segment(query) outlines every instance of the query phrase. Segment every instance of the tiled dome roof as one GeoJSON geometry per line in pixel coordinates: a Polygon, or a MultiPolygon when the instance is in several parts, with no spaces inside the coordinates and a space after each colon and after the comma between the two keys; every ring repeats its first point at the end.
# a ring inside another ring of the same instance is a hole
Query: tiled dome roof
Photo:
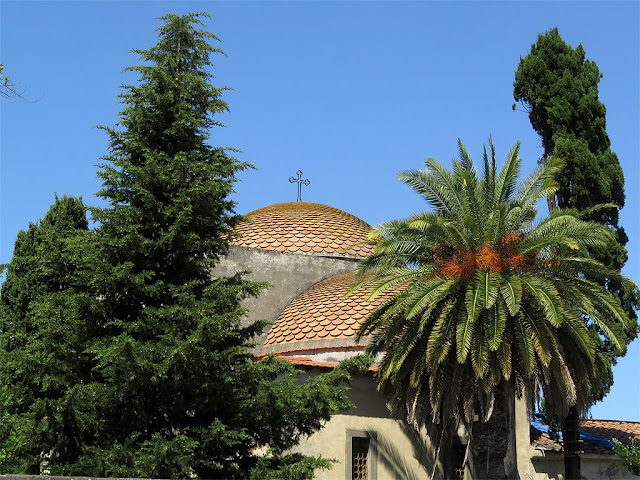
{"type": "Polygon", "coordinates": [[[336,339],[350,339],[355,336],[359,326],[374,309],[390,298],[391,293],[382,294],[371,300],[367,300],[368,291],[365,287],[354,292],[345,298],[347,292],[354,282],[354,273],[343,273],[318,282],[294,299],[292,303],[281,313],[268,334],[264,347],[279,346],[278,351],[288,351],[289,344],[301,342],[336,339]]]}
{"type": "Polygon", "coordinates": [[[248,213],[249,222],[240,223],[234,230],[242,236],[231,239],[230,244],[260,249],[309,254],[363,257],[372,253],[373,249],[371,245],[358,245],[349,249],[354,244],[364,241],[371,227],[365,222],[354,216],[343,211],[326,205],[304,202],[289,202],[267,206],[248,213]]]}

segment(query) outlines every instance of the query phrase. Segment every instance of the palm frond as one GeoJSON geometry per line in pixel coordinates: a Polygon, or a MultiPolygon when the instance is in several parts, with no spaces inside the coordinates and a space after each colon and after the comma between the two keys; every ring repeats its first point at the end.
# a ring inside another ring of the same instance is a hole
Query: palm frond
{"type": "Polygon", "coordinates": [[[595,357],[595,345],[583,320],[577,315],[571,312],[567,312],[562,327],[562,331],[566,336],[571,338],[574,344],[581,353],[582,362],[587,358],[592,365],[595,357]]]}
{"type": "Polygon", "coordinates": [[[496,177],[495,148],[490,136],[488,142],[490,149],[490,156],[488,155],[486,146],[483,147],[483,159],[484,167],[483,176],[481,183],[486,205],[488,210],[492,210],[500,201],[499,196],[496,196],[496,177]]]}
{"type": "Polygon", "coordinates": [[[542,322],[527,309],[522,309],[519,314],[519,318],[530,338],[538,358],[543,366],[548,367],[551,360],[553,337],[545,322],[542,322]]]}
{"type": "Polygon", "coordinates": [[[521,168],[522,160],[519,156],[520,143],[518,142],[511,147],[511,149],[507,155],[505,163],[497,177],[495,190],[498,203],[499,202],[508,202],[512,197],[517,183],[521,168]]]}
{"type": "Polygon", "coordinates": [[[526,253],[538,251],[547,248],[565,246],[575,250],[584,247],[596,247],[604,244],[614,235],[609,228],[594,222],[585,222],[577,219],[575,215],[571,212],[556,210],[530,230],[526,235],[520,246],[520,253],[526,253]]]}
{"type": "Polygon", "coordinates": [[[541,307],[548,322],[555,327],[559,327],[562,323],[564,311],[562,301],[554,285],[550,282],[541,277],[528,274],[523,274],[520,279],[524,290],[528,292],[536,303],[541,307]]]}
{"type": "Polygon", "coordinates": [[[522,284],[517,275],[509,275],[504,278],[501,286],[500,291],[510,315],[515,316],[521,308],[522,296],[522,284]]]}
{"type": "Polygon", "coordinates": [[[476,320],[482,308],[480,292],[478,288],[471,285],[467,288],[465,295],[466,314],[459,316],[456,335],[457,357],[459,363],[463,363],[467,357],[471,344],[471,340],[474,331],[476,320]]]}
{"type": "Polygon", "coordinates": [[[527,376],[532,376],[534,372],[535,360],[536,355],[534,345],[529,333],[525,328],[524,322],[520,321],[516,321],[514,324],[514,329],[516,344],[516,349],[518,353],[520,361],[521,361],[524,368],[523,374],[527,376]]]}
{"type": "Polygon", "coordinates": [[[512,371],[512,367],[511,342],[507,341],[502,341],[499,345],[497,352],[497,357],[501,367],[501,371],[504,379],[508,381],[510,380],[512,371]]]}
{"type": "Polygon", "coordinates": [[[456,303],[448,303],[442,310],[437,321],[436,321],[428,339],[426,354],[427,354],[426,361],[427,367],[432,367],[443,362],[449,351],[455,335],[458,314],[456,303]]]}
{"type": "Polygon", "coordinates": [[[558,185],[555,179],[563,166],[563,162],[553,157],[546,165],[541,165],[521,183],[516,194],[519,203],[524,206],[534,205],[539,200],[557,191],[558,185]]]}
{"type": "Polygon", "coordinates": [[[483,378],[488,370],[489,366],[489,341],[487,329],[486,330],[485,325],[487,314],[486,309],[476,323],[475,333],[471,339],[471,364],[475,373],[478,378],[483,378]]]}
{"type": "Polygon", "coordinates": [[[498,297],[503,278],[498,272],[490,272],[479,270],[476,273],[476,284],[483,308],[488,309],[492,307],[498,297]]]}
{"type": "Polygon", "coordinates": [[[507,323],[507,311],[503,305],[503,302],[498,301],[487,313],[487,322],[488,344],[490,351],[496,351],[504,340],[503,335],[505,331],[507,323]]]}
{"type": "Polygon", "coordinates": [[[426,170],[411,169],[400,172],[398,176],[399,180],[407,184],[415,191],[424,198],[426,202],[439,212],[446,214],[456,210],[458,199],[457,192],[445,184],[439,182],[439,178],[430,171],[426,170]]]}
{"type": "Polygon", "coordinates": [[[473,279],[473,281],[468,283],[465,293],[465,305],[468,317],[473,321],[477,318],[484,307],[483,300],[482,281],[483,279],[482,272],[478,272],[473,279]]]}
{"type": "Polygon", "coordinates": [[[446,280],[439,277],[435,277],[420,283],[411,290],[411,295],[408,301],[409,305],[405,313],[406,319],[411,319],[422,312],[426,309],[430,310],[449,294],[451,290],[456,284],[456,280],[446,280]]]}

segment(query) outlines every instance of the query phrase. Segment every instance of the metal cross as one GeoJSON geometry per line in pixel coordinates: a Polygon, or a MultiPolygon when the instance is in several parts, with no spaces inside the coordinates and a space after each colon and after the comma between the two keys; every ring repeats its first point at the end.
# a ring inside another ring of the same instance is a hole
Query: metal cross
{"type": "Polygon", "coordinates": [[[311,182],[307,179],[301,179],[303,173],[300,169],[296,172],[297,174],[297,179],[294,177],[290,177],[289,181],[291,182],[289,183],[297,183],[298,185],[297,202],[301,202],[301,189],[302,185],[308,186],[311,182]]]}

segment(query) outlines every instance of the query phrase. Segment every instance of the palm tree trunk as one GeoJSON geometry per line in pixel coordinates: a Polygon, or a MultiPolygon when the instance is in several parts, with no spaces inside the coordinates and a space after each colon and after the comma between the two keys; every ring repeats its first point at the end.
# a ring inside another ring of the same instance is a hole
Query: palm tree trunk
{"type": "Polygon", "coordinates": [[[505,460],[510,453],[509,446],[510,430],[513,426],[511,417],[512,413],[509,400],[513,394],[510,384],[502,382],[495,392],[495,400],[492,414],[487,422],[478,421],[474,422],[472,427],[470,472],[472,478],[504,480],[509,478],[505,468],[505,460]]]}

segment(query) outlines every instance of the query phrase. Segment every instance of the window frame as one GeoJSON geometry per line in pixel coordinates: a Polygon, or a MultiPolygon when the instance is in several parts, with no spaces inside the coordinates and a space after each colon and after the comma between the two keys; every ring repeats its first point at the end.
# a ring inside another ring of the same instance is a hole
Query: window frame
{"type": "Polygon", "coordinates": [[[359,438],[365,438],[369,439],[369,446],[367,454],[367,464],[368,480],[377,480],[377,454],[376,443],[377,437],[375,432],[363,430],[346,429],[345,456],[345,480],[352,480],[352,473],[353,465],[352,461],[353,457],[353,451],[352,446],[354,437],[359,438]]]}

